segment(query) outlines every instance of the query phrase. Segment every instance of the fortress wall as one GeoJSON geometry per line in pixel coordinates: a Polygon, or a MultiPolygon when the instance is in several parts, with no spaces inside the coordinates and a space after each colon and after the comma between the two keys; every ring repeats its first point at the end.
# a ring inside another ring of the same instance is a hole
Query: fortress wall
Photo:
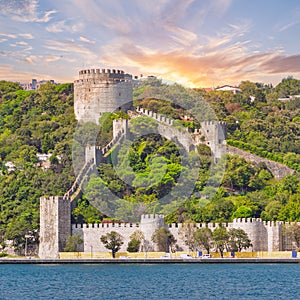
{"type": "Polygon", "coordinates": [[[174,121],[174,119],[166,117],[143,108],[137,107],[136,111],[141,114],[148,116],[154,119],[159,122],[158,126],[158,130],[160,134],[168,139],[173,140],[177,139],[187,152],[195,149],[195,145],[201,143],[199,137],[204,135],[206,145],[210,147],[213,154],[216,159],[221,158],[226,152],[226,137],[227,131],[226,122],[218,121],[209,121],[201,122],[201,129],[196,129],[194,135],[194,139],[192,138],[190,133],[188,129],[182,128],[182,131],[172,126],[174,121]]]}
{"type": "MultiPolygon", "coordinates": [[[[145,239],[149,244],[151,248],[156,248],[151,239],[156,229],[164,226],[168,227],[183,249],[187,249],[180,235],[181,224],[165,225],[163,215],[143,215],[140,224],[113,224],[75,225],[71,225],[71,203],[68,195],[65,200],[61,197],[41,197],[40,202],[40,243],[39,254],[41,258],[57,258],[59,251],[63,250],[67,235],[79,233],[85,239],[81,250],[86,252],[95,251],[107,251],[100,241],[100,236],[114,230],[120,233],[125,238],[121,251],[125,251],[131,235],[134,231],[139,229],[145,234],[145,239]]],[[[92,69],[79,71],[79,80],[74,81],[74,108],[77,121],[98,123],[99,118],[103,112],[112,112],[119,108],[128,109],[132,104],[132,85],[130,77],[119,70],[92,69]]],[[[253,244],[253,251],[274,251],[283,249],[282,224],[263,222],[259,219],[236,219],[233,223],[223,224],[227,229],[234,228],[241,228],[247,233],[253,244]]],[[[201,123],[201,129],[194,132],[198,137],[202,134],[205,138],[207,144],[211,149],[216,158],[221,157],[226,148],[226,122],[220,122],[210,121],[201,123]]],[[[139,107],[137,111],[154,119],[159,122],[158,129],[160,134],[171,140],[178,140],[188,152],[197,144],[188,131],[181,131],[171,126],[174,120],[139,107]]],[[[295,172],[284,165],[264,159],[252,154],[227,145],[228,154],[236,154],[243,157],[247,160],[257,162],[265,162],[275,177],[280,178],[295,172]]],[[[128,123],[123,121],[114,121],[114,139],[106,149],[92,148],[87,149],[86,156],[88,161],[97,161],[111,148],[127,132],[128,123]]],[[[213,230],[218,227],[218,224],[197,224],[197,227],[207,227],[213,230]]]]}
{"type": "MultiPolygon", "coordinates": [[[[142,231],[148,244],[148,251],[157,249],[156,245],[152,242],[152,237],[156,229],[163,227],[168,228],[177,241],[176,243],[181,250],[182,251],[189,251],[188,247],[186,246],[181,232],[182,228],[182,223],[165,224],[163,215],[142,215],[141,219],[141,223],[126,223],[90,224],[72,224],[72,234],[78,234],[83,238],[84,242],[80,251],[86,252],[90,252],[92,246],[92,251],[108,251],[100,241],[101,236],[110,232],[115,231],[122,235],[124,239],[124,243],[120,251],[126,251],[130,237],[136,230],[142,231]]],[[[260,219],[243,218],[241,219],[236,219],[231,223],[223,223],[222,226],[228,230],[232,228],[241,228],[247,233],[253,245],[254,246],[246,251],[278,251],[285,250],[282,246],[282,230],[283,222],[265,222],[260,219]]],[[[197,223],[195,228],[209,228],[213,231],[220,226],[218,223],[197,223]]]]}
{"type": "Polygon", "coordinates": [[[182,251],[189,251],[188,246],[187,247],[182,237],[182,232],[181,234],[182,228],[182,223],[172,223],[167,225],[169,230],[172,234],[176,240],[177,241],[176,243],[181,251],[182,248],[182,251]]]}
{"type": "Polygon", "coordinates": [[[239,229],[240,228],[244,230],[248,235],[250,240],[251,240],[253,247],[252,251],[268,251],[268,232],[263,221],[260,219],[254,219],[248,218],[250,219],[241,218],[243,219],[234,219],[233,224],[233,228],[239,229]]]}
{"type": "Polygon", "coordinates": [[[194,142],[188,130],[185,130],[181,131],[176,128],[166,125],[159,123],[157,128],[160,135],[170,140],[175,141],[177,140],[183,147],[187,152],[188,152],[195,149],[194,142]]]}
{"type": "Polygon", "coordinates": [[[156,215],[151,214],[147,215],[142,215],[141,219],[141,223],[118,223],[96,224],[72,224],[72,235],[79,234],[82,238],[84,242],[79,250],[85,252],[89,252],[93,251],[95,252],[108,251],[104,246],[100,240],[101,236],[111,232],[111,231],[115,231],[122,235],[124,244],[122,246],[120,251],[126,251],[130,237],[135,231],[140,230],[143,232],[147,245],[148,251],[155,249],[156,245],[152,241],[152,236],[156,229],[160,228],[165,226],[164,219],[164,215],[156,215]]]}
{"type": "Polygon", "coordinates": [[[136,111],[139,113],[143,114],[152,118],[158,121],[164,123],[168,125],[173,125],[174,119],[166,117],[160,114],[156,113],[152,111],[150,111],[141,107],[137,107],[136,111]]]}
{"type": "Polygon", "coordinates": [[[128,129],[128,120],[126,119],[114,119],[113,122],[113,139],[117,138],[120,132],[125,134],[126,136],[128,129]]]}
{"type": "MultiPolygon", "coordinates": [[[[189,251],[188,247],[186,246],[181,232],[182,228],[182,223],[165,225],[163,215],[142,215],[140,224],[136,223],[131,224],[129,223],[112,224],[114,223],[104,224],[72,224],[72,234],[78,234],[83,237],[84,243],[79,251],[90,252],[92,246],[92,251],[108,251],[100,241],[101,236],[112,231],[116,231],[122,235],[124,239],[124,243],[120,251],[126,251],[132,233],[137,230],[141,230],[142,231],[151,250],[157,250],[155,245],[152,241],[152,236],[157,228],[163,227],[167,227],[176,239],[178,247],[182,249],[182,251],[189,251]]],[[[223,223],[222,226],[228,230],[232,228],[241,228],[247,233],[254,247],[247,250],[250,251],[278,251],[282,250],[282,233],[281,235],[282,222],[270,222],[268,223],[264,222],[260,219],[250,219],[236,219],[231,223],[223,223]]],[[[197,223],[195,228],[209,228],[213,231],[221,225],[214,223],[197,223]]]]}
{"type": "MultiPolygon", "coordinates": [[[[177,241],[177,245],[183,250],[181,251],[190,251],[184,241],[184,239],[182,235],[183,230],[182,228],[183,224],[181,223],[173,223],[167,225],[170,231],[174,236],[177,241]]],[[[213,231],[221,225],[217,223],[196,223],[195,226],[195,230],[197,230],[199,228],[208,228],[212,230],[210,231],[213,231]]],[[[228,230],[233,227],[233,223],[222,223],[222,226],[228,230]]]]}
{"type": "Polygon", "coordinates": [[[93,251],[95,252],[108,251],[100,240],[101,236],[111,232],[111,231],[115,231],[122,235],[124,244],[122,246],[120,251],[126,251],[130,237],[136,230],[139,230],[139,224],[133,223],[134,224],[128,223],[123,223],[117,224],[109,223],[107,224],[72,224],[72,234],[79,234],[82,238],[84,242],[80,251],[85,252],[89,252],[93,251]]]}
{"type": "Polygon", "coordinates": [[[262,158],[256,155],[246,151],[244,151],[238,148],[227,145],[227,153],[233,155],[237,155],[244,158],[247,161],[258,163],[265,163],[267,167],[276,179],[277,178],[283,178],[288,175],[294,174],[294,170],[282,164],[272,161],[269,160],[265,158],[262,158]]]}
{"type": "Polygon", "coordinates": [[[125,138],[125,134],[123,130],[119,132],[118,132],[117,136],[108,144],[101,150],[103,156],[105,156],[114,146],[120,142],[125,138]]]}

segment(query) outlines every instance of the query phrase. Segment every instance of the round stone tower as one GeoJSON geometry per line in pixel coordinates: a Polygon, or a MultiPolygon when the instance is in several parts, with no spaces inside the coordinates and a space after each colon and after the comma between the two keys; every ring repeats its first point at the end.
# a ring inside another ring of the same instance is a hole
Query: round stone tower
{"type": "Polygon", "coordinates": [[[156,229],[160,228],[161,227],[165,227],[164,216],[165,215],[153,214],[148,214],[144,215],[141,215],[140,228],[140,229],[143,233],[145,238],[145,241],[150,245],[152,249],[155,249],[156,247],[152,241],[152,237],[156,229]]]}
{"type": "Polygon", "coordinates": [[[98,124],[99,118],[103,112],[112,112],[119,109],[126,111],[132,107],[132,84],[131,75],[125,74],[122,70],[98,69],[79,70],[79,79],[74,82],[74,108],[76,117],[78,121],[87,122],[93,122],[98,124]]]}

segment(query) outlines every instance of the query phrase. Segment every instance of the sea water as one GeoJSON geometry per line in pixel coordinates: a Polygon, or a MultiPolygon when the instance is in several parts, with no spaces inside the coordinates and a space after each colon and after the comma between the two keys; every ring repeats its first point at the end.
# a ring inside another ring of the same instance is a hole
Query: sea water
{"type": "Polygon", "coordinates": [[[101,299],[135,299],[139,300],[156,299],[183,299],[187,300],[200,299],[256,299],[300,299],[300,264],[148,264],[129,265],[123,264],[108,265],[104,264],[92,264],[88,265],[76,264],[69,265],[65,264],[57,265],[10,265],[0,265],[0,299],[101,299]]]}

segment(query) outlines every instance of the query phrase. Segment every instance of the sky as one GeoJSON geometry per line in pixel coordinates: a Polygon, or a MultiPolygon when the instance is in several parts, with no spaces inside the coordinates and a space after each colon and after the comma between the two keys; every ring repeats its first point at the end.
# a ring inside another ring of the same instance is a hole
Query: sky
{"type": "Polygon", "coordinates": [[[226,84],[237,85],[243,80],[277,84],[286,76],[300,77],[300,0],[294,0],[128,0],[0,0],[0,80],[30,82],[32,78],[41,79],[53,79],[57,82],[73,82],[78,76],[79,69],[110,68],[120,69],[133,75],[153,75],[191,87],[214,87],[226,84]]]}

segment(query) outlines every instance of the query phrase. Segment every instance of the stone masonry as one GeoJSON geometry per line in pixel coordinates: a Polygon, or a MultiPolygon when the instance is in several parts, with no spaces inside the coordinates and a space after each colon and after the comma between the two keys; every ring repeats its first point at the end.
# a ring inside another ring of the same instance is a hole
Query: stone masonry
{"type": "Polygon", "coordinates": [[[292,169],[284,165],[277,162],[271,161],[267,159],[263,158],[251,153],[232,146],[227,145],[227,153],[231,155],[237,155],[244,158],[246,161],[258,163],[265,163],[267,167],[276,179],[277,178],[283,178],[288,175],[292,175],[295,171],[292,169]]]}
{"type": "MultiPolygon", "coordinates": [[[[94,252],[108,251],[100,241],[100,237],[112,231],[115,231],[122,235],[124,242],[120,251],[126,251],[130,237],[135,231],[139,230],[144,234],[145,240],[149,246],[148,249],[157,250],[156,246],[152,241],[152,236],[157,228],[164,227],[168,228],[177,241],[177,246],[184,251],[189,251],[188,247],[184,243],[181,233],[183,225],[182,223],[165,224],[163,215],[156,215],[151,214],[147,215],[142,215],[140,223],[112,223],[90,224],[72,224],[72,234],[79,234],[85,242],[81,246],[80,251],[85,252],[95,251],[94,252]]],[[[283,240],[284,238],[282,228],[284,224],[283,222],[266,222],[259,219],[250,219],[236,219],[231,223],[224,223],[221,225],[228,230],[232,228],[243,229],[248,235],[253,245],[250,251],[269,251],[267,252],[286,250],[290,250],[291,245],[284,247],[283,240]]],[[[196,223],[195,228],[209,228],[213,231],[220,226],[220,224],[210,223],[196,223]]]]}
{"type": "Polygon", "coordinates": [[[59,252],[63,251],[65,244],[67,236],[71,235],[71,203],[69,199],[65,200],[61,197],[40,197],[40,234],[39,257],[42,258],[59,258],[59,252]]]}
{"type": "Polygon", "coordinates": [[[101,69],[91,69],[89,70],[83,70],[79,72],[79,79],[74,82],[74,109],[77,120],[84,122],[93,122],[98,124],[99,118],[103,112],[112,112],[119,109],[123,109],[126,111],[132,107],[132,84],[130,78],[124,74],[124,72],[120,70],[101,69]]]}

